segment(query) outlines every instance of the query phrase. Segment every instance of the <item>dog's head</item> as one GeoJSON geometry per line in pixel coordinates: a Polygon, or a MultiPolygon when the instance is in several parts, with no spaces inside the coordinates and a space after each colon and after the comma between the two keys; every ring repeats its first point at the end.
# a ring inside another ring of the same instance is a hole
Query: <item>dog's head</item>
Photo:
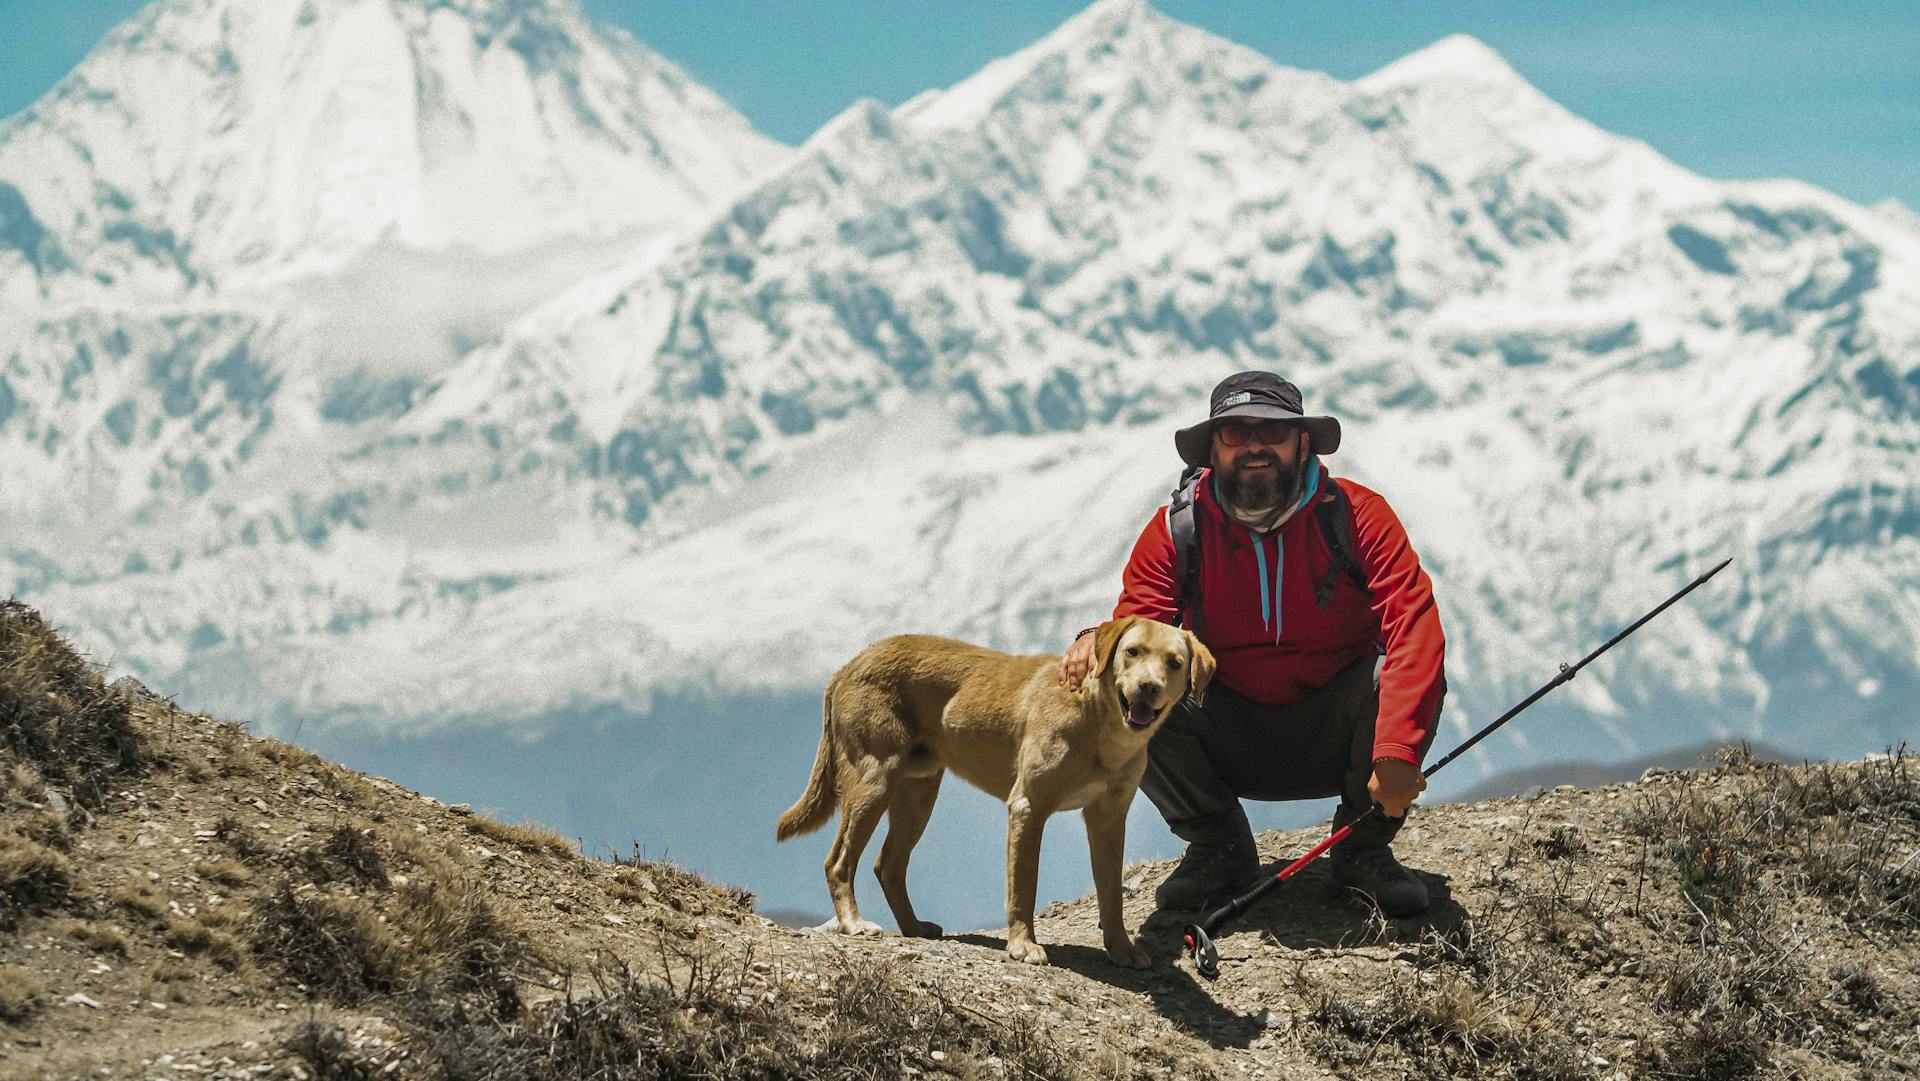
{"type": "Polygon", "coordinates": [[[1199,703],[1215,669],[1214,657],[1192,633],[1151,619],[1129,617],[1102,624],[1095,632],[1095,662],[1089,681],[1094,694],[1117,694],[1121,713],[1129,729],[1143,733],[1155,725],[1187,694],[1199,703]]]}

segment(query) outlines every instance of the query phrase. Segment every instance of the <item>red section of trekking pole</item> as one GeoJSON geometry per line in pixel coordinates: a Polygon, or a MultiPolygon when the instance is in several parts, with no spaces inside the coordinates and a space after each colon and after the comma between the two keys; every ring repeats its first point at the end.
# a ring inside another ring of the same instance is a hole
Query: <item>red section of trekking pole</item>
{"type": "Polygon", "coordinates": [[[1188,953],[1193,956],[1201,973],[1209,978],[1216,976],[1218,971],[1217,951],[1206,928],[1217,928],[1237,916],[1329,849],[1347,837],[1354,827],[1380,811],[1379,806],[1374,806],[1351,822],[1335,831],[1307,852],[1245,894],[1230,901],[1226,906],[1209,916],[1203,925],[1188,925],[1183,934],[1188,953]]]}
{"type": "MultiPolygon", "coordinates": [[[[1249,908],[1262,897],[1348,835],[1354,827],[1376,814],[1385,813],[1378,805],[1374,805],[1277,873],[1209,915],[1202,923],[1188,925],[1183,932],[1184,942],[1201,976],[1211,979],[1218,975],[1218,958],[1211,934],[1249,908]]],[[[1709,570],[1571,666],[1563,664],[1555,677],[1524,700],[1476,733],[1444,757],[1423,771],[1422,777],[1430,777],[1559,685],[1570,680],[1586,665],[1729,565],[1729,558],[1709,570]]]]}

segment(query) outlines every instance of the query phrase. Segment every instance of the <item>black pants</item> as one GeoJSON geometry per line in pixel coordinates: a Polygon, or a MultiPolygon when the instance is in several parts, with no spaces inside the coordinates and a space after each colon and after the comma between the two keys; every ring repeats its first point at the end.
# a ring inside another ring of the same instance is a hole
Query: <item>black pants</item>
{"type": "MultiPolygon", "coordinates": [[[[1284,706],[1261,705],[1217,684],[1206,691],[1204,708],[1183,700],[1152,739],[1141,787],[1175,834],[1189,843],[1231,843],[1251,835],[1240,797],[1270,802],[1340,796],[1344,821],[1372,805],[1367,789],[1372,772],[1380,658],[1369,656],[1353,664],[1306,698],[1284,706]]],[[[1377,817],[1356,830],[1354,842],[1386,844],[1401,822],[1377,817]]],[[[1438,712],[1419,750],[1423,757],[1438,727],[1438,712]]]]}

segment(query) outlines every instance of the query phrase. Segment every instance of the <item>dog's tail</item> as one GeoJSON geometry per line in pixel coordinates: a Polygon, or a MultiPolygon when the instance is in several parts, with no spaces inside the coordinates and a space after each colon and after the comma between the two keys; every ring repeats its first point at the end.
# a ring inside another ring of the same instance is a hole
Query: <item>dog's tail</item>
{"type": "Polygon", "coordinates": [[[784,841],[819,829],[831,816],[836,798],[835,757],[832,740],[833,732],[833,685],[830,681],[823,698],[823,731],[808,785],[800,800],[779,818],[776,830],[776,841],[784,841]]]}

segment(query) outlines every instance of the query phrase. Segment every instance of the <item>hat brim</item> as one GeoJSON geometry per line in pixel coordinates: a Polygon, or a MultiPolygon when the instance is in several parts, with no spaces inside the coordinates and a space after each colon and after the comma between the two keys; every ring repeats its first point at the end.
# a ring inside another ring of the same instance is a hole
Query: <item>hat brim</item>
{"type": "Polygon", "coordinates": [[[1341,429],[1338,420],[1329,416],[1306,417],[1277,406],[1260,403],[1250,403],[1231,408],[1219,415],[1175,433],[1176,448],[1185,464],[1192,466],[1210,465],[1210,444],[1213,425],[1223,420],[1238,418],[1290,420],[1301,423],[1309,432],[1314,454],[1330,454],[1337,450],[1341,441],[1341,429]]]}

